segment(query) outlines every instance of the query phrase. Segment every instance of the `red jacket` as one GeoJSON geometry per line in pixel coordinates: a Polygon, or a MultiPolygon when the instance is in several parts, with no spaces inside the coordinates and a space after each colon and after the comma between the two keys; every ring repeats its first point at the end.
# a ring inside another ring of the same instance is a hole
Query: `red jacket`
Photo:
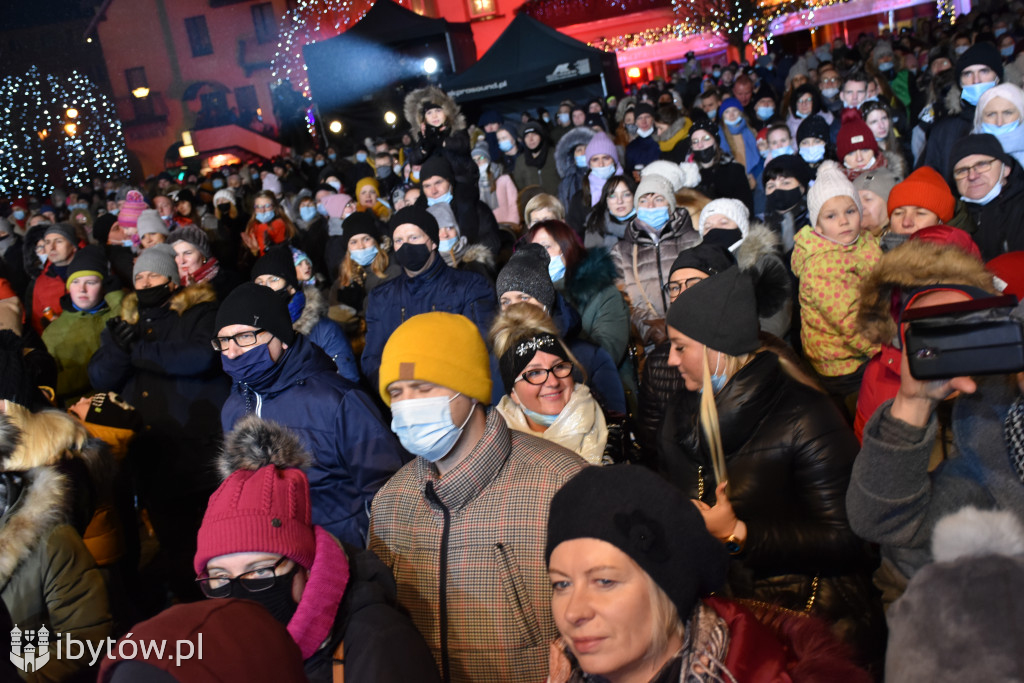
{"type": "Polygon", "coordinates": [[[28,296],[31,301],[31,323],[36,332],[41,335],[43,331],[45,319],[43,313],[47,307],[51,308],[54,317],[62,313],[60,300],[66,292],[66,284],[63,278],[59,276],[54,272],[52,263],[48,262],[42,272],[32,282],[28,296]]]}
{"type": "Polygon", "coordinates": [[[895,397],[900,387],[901,351],[890,344],[883,344],[880,352],[870,359],[866,364],[857,403],[854,430],[859,441],[863,442],[863,431],[868,421],[880,405],[886,401],[895,397]]]}

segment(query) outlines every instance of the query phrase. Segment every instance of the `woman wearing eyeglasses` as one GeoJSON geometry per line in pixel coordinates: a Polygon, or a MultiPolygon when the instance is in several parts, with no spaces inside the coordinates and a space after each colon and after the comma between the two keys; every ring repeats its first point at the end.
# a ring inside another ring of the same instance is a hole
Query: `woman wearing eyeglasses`
{"type": "Polygon", "coordinates": [[[608,438],[608,430],[603,412],[585,384],[576,382],[573,371],[580,366],[575,357],[558,335],[555,325],[542,309],[526,302],[509,305],[497,318],[490,331],[490,338],[499,366],[506,393],[496,408],[511,429],[534,434],[571,450],[592,464],[601,464],[608,438]]]}
{"type": "Polygon", "coordinates": [[[312,459],[293,432],[253,416],[242,420],[228,436],[218,466],[224,481],[209,500],[199,533],[193,566],[201,592],[209,599],[240,598],[259,602],[279,622],[285,625],[303,654],[306,675],[311,683],[343,680],[394,683],[409,681],[439,681],[437,668],[429,649],[407,616],[396,605],[395,584],[388,570],[372,552],[340,542],[323,528],[312,524],[309,483],[302,469],[310,467],[312,459]]]}
{"type": "Polygon", "coordinates": [[[273,192],[264,190],[258,193],[254,199],[253,214],[241,236],[242,242],[246,246],[253,256],[263,256],[270,246],[291,240],[298,233],[294,224],[284,211],[273,192]]]}

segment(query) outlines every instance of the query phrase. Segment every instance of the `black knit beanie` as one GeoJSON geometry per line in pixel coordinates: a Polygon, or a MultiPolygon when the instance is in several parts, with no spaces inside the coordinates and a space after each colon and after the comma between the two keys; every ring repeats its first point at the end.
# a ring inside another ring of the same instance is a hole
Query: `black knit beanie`
{"type": "Polygon", "coordinates": [[[672,264],[668,276],[680,269],[689,268],[698,270],[710,276],[723,272],[736,264],[735,258],[726,248],[716,245],[701,243],[692,248],[681,251],[672,264]]]}
{"type": "Polygon", "coordinates": [[[999,141],[994,135],[986,133],[979,133],[964,136],[956,140],[951,147],[948,172],[951,178],[956,164],[965,157],[973,155],[982,155],[989,156],[1000,161],[1007,166],[1012,165],[1014,159],[1006,154],[999,141]]]}
{"type": "Polygon", "coordinates": [[[262,275],[270,275],[282,278],[290,286],[296,290],[300,289],[290,246],[286,245],[269,248],[266,253],[254,263],[250,274],[253,280],[262,275]]]}
{"type": "Polygon", "coordinates": [[[424,182],[430,178],[437,176],[442,177],[450,183],[454,185],[454,174],[450,163],[442,156],[435,155],[426,160],[421,166],[420,175],[421,182],[424,182]]]}
{"type": "Polygon", "coordinates": [[[971,46],[958,58],[955,65],[957,79],[958,83],[964,69],[976,65],[983,65],[989,67],[997,76],[1001,83],[1004,75],[1002,59],[998,49],[992,44],[982,41],[971,46]]]}
{"type": "Polygon", "coordinates": [[[831,138],[828,124],[822,116],[812,115],[804,119],[798,126],[796,140],[798,146],[801,141],[808,138],[816,138],[821,140],[826,143],[830,142],[831,138]]]}
{"type": "Polygon", "coordinates": [[[414,205],[399,210],[389,221],[389,230],[392,235],[397,227],[403,224],[412,224],[418,227],[436,244],[440,244],[439,231],[439,227],[435,218],[424,208],[414,205]]]}
{"type": "Polygon", "coordinates": [[[106,255],[102,247],[95,245],[89,245],[76,251],[68,267],[66,281],[68,286],[81,273],[95,273],[102,279],[106,278],[109,272],[106,255]]]}
{"type": "Polygon", "coordinates": [[[633,559],[669,597],[675,605],[681,619],[686,620],[698,600],[721,588],[725,580],[729,558],[722,544],[709,534],[701,514],[681,490],[646,468],[629,464],[586,468],[571,479],[556,493],[551,502],[545,558],[549,565],[552,553],[561,542],[582,538],[597,539],[611,544],[633,559]]]}
{"type": "Polygon", "coordinates": [[[699,282],[681,292],[669,309],[665,320],[669,326],[712,349],[735,357],[755,351],[760,347],[757,305],[753,284],[749,276],[736,266],[699,282]]]}
{"type": "Polygon", "coordinates": [[[496,291],[499,297],[506,292],[513,291],[523,292],[537,300],[552,312],[555,300],[555,292],[548,269],[550,258],[546,249],[539,244],[529,243],[518,248],[498,275],[496,282],[496,291]]]}
{"type": "Polygon", "coordinates": [[[216,327],[217,333],[224,328],[233,325],[245,325],[268,331],[284,343],[289,344],[293,343],[295,336],[288,308],[288,300],[269,288],[248,282],[240,285],[231,291],[218,310],[216,318],[216,327]]]}
{"type": "Polygon", "coordinates": [[[346,246],[351,238],[360,234],[367,234],[374,238],[379,244],[382,237],[379,223],[372,213],[368,211],[359,212],[357,211],[345,218],[342,224],[342,237],[346,246]]]}

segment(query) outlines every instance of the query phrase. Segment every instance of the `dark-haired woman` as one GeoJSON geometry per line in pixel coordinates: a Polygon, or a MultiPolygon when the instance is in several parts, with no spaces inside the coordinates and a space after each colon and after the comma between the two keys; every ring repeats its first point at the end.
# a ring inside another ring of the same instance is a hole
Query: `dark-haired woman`
{"type": "Polygon", "coordinates": [[[593,207],[584,224],[584,245],[587,249],[602,246],[610,250],[623,238],[629,221],[636,215],[635,203],[636,181],[629,175],[614,175],[605,184],[599,203],[593,207]]]}

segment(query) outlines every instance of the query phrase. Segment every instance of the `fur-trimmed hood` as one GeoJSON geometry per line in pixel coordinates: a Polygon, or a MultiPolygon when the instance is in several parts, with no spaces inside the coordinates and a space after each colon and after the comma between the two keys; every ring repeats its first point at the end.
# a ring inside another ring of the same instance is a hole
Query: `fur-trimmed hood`
{"type": "Polygon", "coordinates": [[[768,253],[781,254],[781,238],[779,234],[769,228],[763,223],[755,221],[750,221],[746,236],[734,253],[738,266],[743,270],[749,270],[755,266],[760,258],[768,253]]]}
{"type": "Polygon", "coordinates": [[[614,286],[620,275],[613,259],[608,249],[604,247],[593,247],[587,251],[585,258],[579,263],[571,277],[566,283],[567,294],[577,308],[582,311],[593,298],[610,286],[614,286]]]}
{"type": "Polygon", "coordinates": [[[585,127],[575,127],[566,132],[556,145],[555,152],[556,169],[560,178],[566,177],[575,167],[575,160],[573,152],[576,146],[581,144],[586,145],[596,133],[592,129],[585,127]]]}
{"type": "Polygon", "coordinates": [[[307,337],[319,321],[328,314],[328,304],[322,293],[314,286],[307,285],[302,288],[305,299],[305,304],[299,317],[293,324],[293,330],[307,337]]]}
{"type": "Polygon", "coordinates": [[[53,467],[39,466],[16,468],[9,466],[13,459],[22,462],[26,460],[22,452],[38,439],[39,434],[25,435],[17,424],[18,418],[13,418],[8,414],[0,414],[0,457],[5,463],[4,469],[11,471],[19,470],[23,478],[23,486],[15,507],[0,519],[0,586],[6,585],[20,565],[47,536],[54,527],[67,521],[69,505],[69,485],[66,477],[53,467]]]}
{"type": "Polygon", "coordinates": [[[492,251],[482,244],[471,244],[466,249],[459,257],[459,261],[464,263],[469,262],[481,263],[491,269],[495,269],[495,259],[492,251]]]}
{"type": "MultiPolygon", "coordinates": [[[[212,284],[205,282],[192,285],[176,290],[170,299],[170,309],[180,316],[193,307],[199,304],[217,301],[216,292],[212,284]]],[[[120,318],[131,324],[135,324],[139,321],[138,298],[136,292],[131,292],[123,298],[121,303],[120,318]]]]}
{"type": "Polygon", "coordinates": [[[253,414],[239,420],[233,430],[225,435],[223,447],[217,462],[217,469],[222,479],[227,479],[233,472],[241,470],[254,471],[271,464],[281,468],[307,468],[313,464],[312,457],[294,432],[275,422],[262,419],[253,414]]]}
{"type": "Polygon", "coordinates": [[[57,465],[71,453],[82,453],[91,450],[86,447],[89,440],[89,435],[84,425],[71,416],[58,410],[50,409],[34,413],[19,405],[8,402],[6,412],[0,421],[0,469],[7,471],[23,471],[42,466],[57,465]]]}
{"type": "Polygon", "coordinates": [[[945,95],[944,102],[947,116],[958,116],[961,112],[963,108],[963,103],[961,99],[962,92],[959,86],[954,82],[945,95]]]}
{"type": "Polygon", "coordinates": [[[895,288],[909,289],[940,283],[972,286],[996,294],[991,275],[977,258],[952,245],[943,245],[921,240],[911,240],[882,255],[878,263],[861,284],[857,320],[858,329],[870,342],[891,344],[897,335],[897,325],[892,316],[892,296],[895,288]]]}
{"type": "Polygon", "coordinates": [[[465,130],[467,126],[465,118],[460,108],[452,98],[439,88],[433,85],[413,91],[407,95],[404,104],[404,114],[411,127],[411,134],[415,141],[420,138],[420,128],[424,120],[421,109],[423,104],[429,101],[440,105],[445,113],[450,132],[465,130]]]}
{"type": "Polygon", "coordinates": [[[635,108],[636,104],[636,97],[634,96],[623,97],[617,104],[616,109],[616,122],[622,122],[626,112],[630,106],[635,108]]]}

